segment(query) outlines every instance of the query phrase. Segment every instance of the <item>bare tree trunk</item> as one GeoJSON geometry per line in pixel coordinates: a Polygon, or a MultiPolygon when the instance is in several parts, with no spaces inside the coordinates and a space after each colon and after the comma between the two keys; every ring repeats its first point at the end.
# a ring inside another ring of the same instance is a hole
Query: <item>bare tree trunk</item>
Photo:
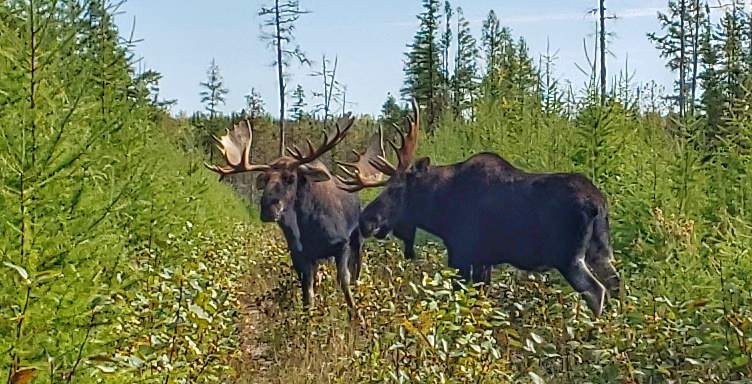
{"type": "Polygon", "coordinates": [[[322,54],[322,66],[323,88],[324,86],[323,95],[323,101],[324,99],[323,108],[324,112],[323,121],[325,125],[328,118],[328,111],[329,107],[328,103],[329,97],[328,92],[328,77],[326,67],[326,56],[322,54]]]}
{"type": "Polygon", "coordinates": [[[280,106],[279,129],[279,134],[280,138],[279,145],[279,156],[283,156],[285,151],[285,89],[283,73],[282,48],[281,23],[279,3],[279,0],[275,0],[275,16],[276,36],[277,62],[278,81],[280,106]]]}
{"type": "Polygon", "coordinates": [[[701,11],[700,0],[694,0],[695,13],[693,23],[694,23],[692,45],[693,43],[692,52],[692,63],[691,94],[691,99],[689,105],[689,112],[691,116],[694,116],[694,112],[696,99],[697,79],[698,74],[699,56],[699,38],[701,18],[701,11]]]}
{"type": "Polygon", "coordinates": [[[601,106],[605,106],[607,87],[606,49],[606,37],[605,22],[606,18],[605,11],[605,0],[600,0],[599,12],[600,18],[600,94],[600,98],[601,106]]]}

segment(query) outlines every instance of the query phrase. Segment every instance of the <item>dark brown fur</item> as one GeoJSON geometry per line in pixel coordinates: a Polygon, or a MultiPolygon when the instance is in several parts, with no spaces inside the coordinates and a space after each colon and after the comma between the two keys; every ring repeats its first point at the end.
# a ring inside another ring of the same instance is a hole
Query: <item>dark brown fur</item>
{"type": "Polygon", "coordinates": [[[361,232],[366,236],[374,233],[384,235],[396,228],[421,228],[441,238],[448,249],[449,265],[458,269],[465,279],[486,280],[489,274],[486,267],[506,263],[524,270],[537,271],[553,268],[559,270],[575,289],[582,294],[595,314],[600,315],[605,291],[602,282],[611,290],[618,289],[618,276],[611,263],[612,253],[609,241],[607,204],[604,195],[585,177],[577,173],[544,174],[528,173],[514,167],[496,154],[482,152],[462,162],[445,166],[430,166],[427,158],[419,160],[409,169],[393,176],[379,197],[366,207],[360,217],[361,232]]]}

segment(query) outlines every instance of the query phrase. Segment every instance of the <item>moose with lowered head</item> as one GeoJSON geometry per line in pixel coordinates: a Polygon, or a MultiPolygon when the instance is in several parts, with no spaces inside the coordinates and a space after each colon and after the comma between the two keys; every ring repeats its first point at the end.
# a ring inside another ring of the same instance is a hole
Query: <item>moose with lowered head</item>
{"type": "Polygon", "coordinates": [[[367,160],[373,167],[391,177],[381,180],[372,179],[360,163],[340,164],[347,177],[341,179],[349,192],[371,187],[384,187],[379,196],[365,207],[360,216],[360,232],[366,237],[373,235],[382,238],[396,229],[402,231],[406,228],[420,228],[442,239],[447,249],[449,266],[458,270],[465,280],[486,281],[490,279],[490,267],[506,263],[526,271],[558,270],[577,292],[581,293],[594,315],[601,316],[606,289],[615,293],[619,288],[619,277],[612,263],[613,256],[609,236],[608,208],[605,196],[583,175],[572,173],[539,174],[521,171],[494,153],[479,153],[462,162],[444,166],[432,166],[428,157],[413,161],[418,139],[419,115],[417,104],[413,99],[413,115],[407,119],[407,129],[400,131],[401,147],[390,141],[397,156],[397,166],[393,165],[383,156],[377,155],[367,160]]]}
{"type": "MultiPolygon", "coordinates": [[[[283,231],[295,270],[301,282],[303,303],[306,307],[311,304],[314,294],[314,282],[319,262],[333,257],[336,265],[338,283],[351,310],[356,310],[349,284],[358,279],[361,266],[361,235],[358,229],[360,202],[357,194],[348,192],[339,187],[326,166],[318,159],[341,142],[355,120],[348,114],[338,120],[334,126],[335,132],[324,135],[323,144],[316,149],[309,140],[307,153],[295,146],[288,148],[289,156],[282,156],[268,164],[253,164],[250,160],[250,151],[252,143],[252,130],[248,121],[241,121],[219,139],[215,138],[227,165],[205,165],[222,176],[242,172],[260,172],[257,178],[258,188],[263,190],[260,202],[260,214],[262,222],[276,222],[283,231]]],[[[360,155],[357,164],[364,174],[377,173],[375,170],[371,171],[365,159],[383,154],[383,147],[377,142],[360,155]]]]}

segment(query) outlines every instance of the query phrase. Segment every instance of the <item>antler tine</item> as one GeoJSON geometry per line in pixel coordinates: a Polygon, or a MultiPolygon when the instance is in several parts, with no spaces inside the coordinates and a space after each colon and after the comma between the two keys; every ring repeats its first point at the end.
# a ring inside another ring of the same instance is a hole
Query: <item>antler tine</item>
{"type": "Polygon", "coordinates": [[[334,135],[330,137],[329,133],[325,131],[324,134],[323,143],[317,148],[314,147],[310,139],[306,140],[308,146],[309,152],[307,155],[297,154],[292,155],[299,164],[308,163],[315,160],[319,157],[333,148],[344,139],[349,129],[353,126],[354,120],[349,112],[339,120],[335,125],[335,131],[334,135]]]}
{"type": "Polygon", "coordinates": [[[412,98],[411,103],[413,111],[413,116],[407,116],[407,131],[403,134],[400,135],[402,145],[397,152],[399,162],[398,165],[398,170],[402,171],[408,168],[412,161],[417,145],[417,140],[419,125],[419,108],[416,99],[412,98]]]}
{"type": "Polygon", "coordinates": [[[225,129],[226,134],[219,138],[213,135],[214,140],[217,142],[217,146],[224,158],[227,166],[212,165],[205,162],[204,165],[209,169],[217,173],[222,177],[229,174],[245,172],[262,171],[269,169],[269,166],[264,164],[252,164],[250,161],[250,151],[253,139],[250,124],[245,120],[248,136],[248,141],[242,146],[242,139],[239,134],[240,124],[234,125],[232,131],[225,129]]]}

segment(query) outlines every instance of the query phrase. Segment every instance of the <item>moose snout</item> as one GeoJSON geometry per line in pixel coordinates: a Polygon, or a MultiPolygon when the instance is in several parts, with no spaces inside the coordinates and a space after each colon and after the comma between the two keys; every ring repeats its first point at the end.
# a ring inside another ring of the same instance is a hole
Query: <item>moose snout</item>
{"type": "Polygon", "coordinates": [[[262,201],[261,208],[260,217],[263,222],[274,222],[279,221],[283,210],[283,206],[281,202],[277,199],[272,198],[267,200],[262,201]]]}

